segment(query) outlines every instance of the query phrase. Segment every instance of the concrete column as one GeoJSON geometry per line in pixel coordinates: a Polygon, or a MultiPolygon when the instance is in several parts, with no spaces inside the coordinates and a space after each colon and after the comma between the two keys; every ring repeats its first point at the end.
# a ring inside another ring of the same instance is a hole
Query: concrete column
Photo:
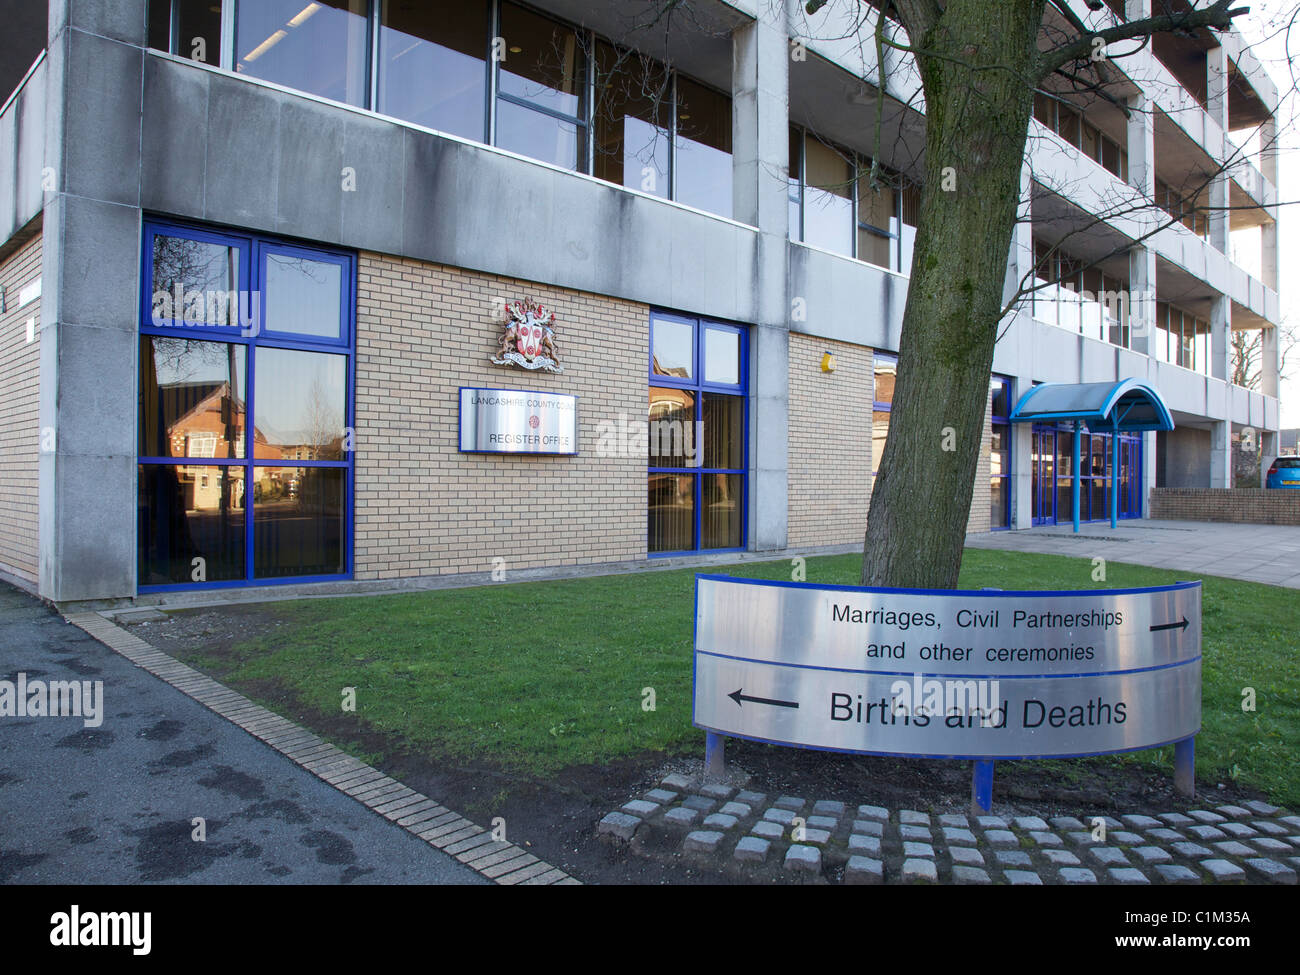
{"type": "MultiPolygon", "coordinates": [[[[1206,52],[1207,68],[1207,91],[1208,113],[1225,134],[1228,127],[1228,76],[1229,64],[1225,48],[1220,45],[1206,52]]],[[[1229,204],[1229,178],[1226,172],[1216,176],[1211,180],[1208,190],[1210,244],[1225,255],[1229,252],[1230,212],[1226,209],[1229,204]]],[[[1218,145],[1207,145],[1206,148],[1220,164],[1233,148],[1225,143],[1218,145]]]]}
{"type": "Polygon", "coordinates": [[[1266,485],[1267,470],[1272,461],[1279,455],[1279,431],[1270,431],[1261,429],[1258,434],[1260,446],[1260,466],[1259,475],[1261,488],[1266,485]]]}
{"type": "Polygon", "coordinates": [[[1277,123],[1275,117],[1270,117],[1260,125],[1260,143],[1261,147],[1259,160],[1261,174],[1276,188],[1278,184],[1278,138],[1277,123]]]}
{"type": "MultiPolygon", "coordinates": [[[[1018,221],[1013,229],[1004,284],[1003,302],[1007,303],[1024,283],[1032,285],[1033,251],[1033,228],[1031,218],[1032,173],[1027,154],[1020,171],[1018,221]]],[[[1023,300],[1021,308],[1026,316],[1032,316],[1032,296],[1023,300]]]]}
{"type": "Polygon", "coordinates": [[[1216,379],[1229,381],[1231,376],[1231,299],[1225,295],[1219,295],[1213,300],[1210,319],[1210,375],[1216,379]]]}
{"type": "MultiPolygon", "coordinates": [[[[1027,529],[1032,527],[1032,423],[1015,423],[1010,425],[1012,466],[1011,489],[1011,528],[1016,529],[1027,529]]],[[[1028,377],[1016,379],[1014,387],[1017,400],[1033,385],[1028,377]]]]}
{"type": "Polygon", "coordinates": [[[750,451],[748,539],[752,550],[774,550],[786,547],[788,518],[789,328],[790,300],[788,294],[788,144],[789,52],[786,0],[763,4],[759,17],[732,34],[733,157],[733,205],[735,218],[758,228],[757,253],[758,309],[750,343],[750,451]]]}
{"type": "Polygon", "coordinates": [[[1142,434],[1142,471],[1143,477],[1140,504],[1140,515],[1144,518],[1150,517],[1150,490],[1156,486],[1158,463],[1158,432],[1149,431],[1142,434]]]}
{"type": "Polygon", "coordinates": [[[53,190],[46,191],[43,230],[43,294],[39,423],[44,431],[53,432],[54,448],[41,454],[39,477],[40,595],[59,602],[134,596],[136,580],[136,373],[141,211],[139,205],[142,77],[146,0],[89,3],[76,0],[50,0],[49,15],[45,162],[53,171],[53,190]]]}
{"type": "MultiPolygon", "coordinates": [[[[1262,283],[1274,291],[1279,290],[1279,239],[1275,219],[1261,226],[1261,265],[1262,283]]],[[[1278,182],[1277,126],[1275,118],[1270,118],[1262,124],[1260,131],[1261,146],[1260,161],[1261,173],[1279,193],[1278,199],[1282,199],[1278,182]]],[[[1276,218],[1278,212],[1275,208],[1270,215],[1276,218]]]]}
{"type": "Polygon", "coordinates": [[[1280,361],[1277,327],[1271,326],[1261,330],[1261,374],[1260,391],[1266,396],[1279,397],[1280,361]]]}
{"type": "Polygon", "coordinates": [[[1139,354],[1148,355],[1153,347],[1152,338],[1154,326],[1157,285],[1157,265],[1155,252],[1147,247],[1136,245],[1129,250],[1129,317],[1131,332],[1131,349],[1139,354]]]}
{"type": "Polygon", "coordinates": [[[1155,177],[1154,124],[1153,107],[1144,94],[1139,93],[1130,97],[1127,103],[1131,111],[1127,122],[1128,183],[1141,192],[1144,199],[1150,200],[1154,198],[1155,177]]]}
{"type": "Polygon", "coordinates": [[[1207,486],[1213,488],[1232,488],[1231,442],[1232,428],[1231,420],[1212,422],[1211,429],[1210,482],[1207,486]]]}

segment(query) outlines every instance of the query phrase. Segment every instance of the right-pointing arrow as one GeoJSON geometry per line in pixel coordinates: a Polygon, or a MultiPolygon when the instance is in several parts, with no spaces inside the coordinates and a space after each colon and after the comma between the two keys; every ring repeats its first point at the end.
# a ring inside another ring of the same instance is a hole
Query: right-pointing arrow
{"type": "Polygon", "coordinates": [[[1184,616],[1180,622],[1175,622],[1153,625],[1149,626],[1149,631],[1153,632],[1171,629],[1180,629],[1185,630],[1189,624],[1188,620],[1184,616]]]}

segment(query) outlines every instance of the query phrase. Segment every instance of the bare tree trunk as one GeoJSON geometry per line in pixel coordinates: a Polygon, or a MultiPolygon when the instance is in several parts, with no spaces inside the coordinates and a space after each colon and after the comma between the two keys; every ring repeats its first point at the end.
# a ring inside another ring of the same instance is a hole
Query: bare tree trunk
{"type": "Polygon", "coordinates": [[[1035,85],[1036,37],[1043,15],[1043,1],[995,4],[952,0],[939,24],[919,38],[912,33],[926,101],[926,150],[920,216],[902,332],[889,435],[872,492],[865,543],[862,579],[864,585],[953,589],[956,585],[979,455],[1008,256],[1019,200],[1021,166],[1035,85]]]}

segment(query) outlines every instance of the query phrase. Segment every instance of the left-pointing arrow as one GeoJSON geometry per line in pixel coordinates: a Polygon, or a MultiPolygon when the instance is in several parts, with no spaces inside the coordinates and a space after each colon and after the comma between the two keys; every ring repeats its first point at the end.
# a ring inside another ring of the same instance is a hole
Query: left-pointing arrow
{"type": "Polygon", "coordinates": [[[788,708],[793,708],[797,709],[800,705],[796,702],[778,700],[746,695],[742,693],[744,688],[740,688],[728,695],[738,706],[743,706],[743,702],[748,702],[788,708]]]}

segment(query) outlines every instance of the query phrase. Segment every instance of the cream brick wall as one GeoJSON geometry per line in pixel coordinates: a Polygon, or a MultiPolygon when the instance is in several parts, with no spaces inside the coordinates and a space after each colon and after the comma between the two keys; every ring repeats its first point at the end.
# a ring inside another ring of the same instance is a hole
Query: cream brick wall
{"type": "MultiPolygon", "coordinates": [[[[873,396],[873,349],[791,333],[789,349],[789,455],[788,544],[793,548],[862,542],[870,500],[872,460],[871,423],[873,396]],[[838,366],[832,374],[820,371],[823,352],[833,352],[838,366]]],[[[991,396],[986,402],[980,453],[967,531],[988,531],[991,522],[991,396]]]]}
{"type": "Polygon", "coordinates": [[[0,284],[4,289],[6,311],[0,317],[0,570],[35,583],[38,577],[38,509],[40,300],[18,307],[19,290],[41,276],[42,239],[38,231],[0,263],[0,284]],[[35,340],[27,343],[26,322],[34,317],[36,325],[35,340]]]}
{"type": "Polygon", "coordinates": [[[872,350],[866,347],[811,337],[791,332],[789,346],[788,545],[793,548],[863,542],[871,485],[871,422],[873,391],[872,350]],[[833,373],[821,371],[822,353],[833,352],[837,366],[833,373]]]}
{"type": "Polygon", "coordinates": [[[355,578],[367,579],[492,570],[501,557],[504,569],[636,559],[646,557],[647,462],[643,450],[627,457],[597,457],[598,421],[645,420],[647,410],[649,311],[645,305],[449,267],[365,252],[359,255],[356,384],[355,578]],[[566,457],[458,453],[458,389],[462,386],[513,388],[578,395],[579,455],[566,457]],[[556,313],[556,339],[565,372],[557,375],[491,364],[501,334],[500,299],[536,299],[556,313]]]}
{"type": "Polygon", "coordinates": [[[967,528],[967,532],[984,532],[990,530],[991,520],[991,484],[990,479],[992,426],[991,419],[992,393],[985,400],[985,409],[979,460],[973,489],[971,505],[967,528]]]}

